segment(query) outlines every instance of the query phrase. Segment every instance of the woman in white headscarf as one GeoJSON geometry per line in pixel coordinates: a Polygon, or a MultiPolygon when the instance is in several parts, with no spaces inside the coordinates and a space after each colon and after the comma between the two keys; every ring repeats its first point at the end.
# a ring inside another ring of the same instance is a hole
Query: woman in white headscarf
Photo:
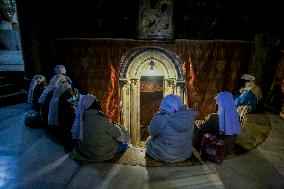
{"type": "Polygon", "coordinates": [[[61,74],[58,74],[51,78],[49,84],[42,93],[38,101],[41,105],[40,107],[40,111],[42,123],[46,126],[48,125],[48,121],[49,107],[50,102],[53,95],[53,91],[55,87],[62,83],[67,83],[66,77],[65,76],[61,74]]]}
{"type": "Polygon", "coordinates": [[[47,84],[46,81],[45,77],[42,75],[35,75],[30,83],[29,91],[28,95],[28,99],[27,102],[32,105],[31,109],[35,110],[39,110],[40,106],[40,103],[39,105],[38,100],[41,94],[45,88],[47,84]]]}
{"type": "Polygon", "coordinates": [[[71,85],[66,82],[62,83],[61,83],[54,88],[53,95],[49,104],[48,122],[49,130],[50,131],[54,134],[58,141],[59,142],[65,147],[65,150],[70,150],[72,149],[74,144],[72,138],[71,133],[71,129],[75,118],[76,112],[76,95],[74,91],[76,91],[76,89],[72,90],[71,85]]]}
{"type": "Polygon", "coordinates": [[[172,94],[165,97],[162,101],[160,107],[160,111],[154,115],[152,119],[148,128],[149,136],[147,140],[147,148],[146,153],[153,158],[157,160],[173,163],[183,161],[191,157],[192,153],[192,135],[194,127],[194,122],[197,115],[197,111],[193,109],[184,107],[182,97],[172,94]]]}
{"type": "Polygon", "coordinates": [[[88,94],[86,95],[81,95],[77,108],[76,113],[76,117],[71,131],[73,135],[73,139],[77,140],[78,144],[73,151],[72,158],[76,160],[91,162],[98,162],[108,160],[113,158],[117,154],[124,152],[128,147],[129,134],[120,126],[111,122],[107,116],[101,112],[102,108],[100,104],[97,100],[95,96],[88,94]]]}
{"type": "Polygon", "coordinates": [[[68,77],[66,73],[66,69],[64,65],[56,65],[54,68],[54,73],[56,74],[60,74],[65,75],[68,83],[72,86],[72,80],[68,77]]]}
{"type": "Polygon", "coordinates": [[[236,107],[233,100],[233,95],[229,92],[219,92],[215,98],[218,106],[218,112],[209,114],[204,120],[200,120],[196,121],[196,126],[194,130],[193,139],[193,144],[196,149],[200,150],[202,139],[205,133],[211,133],[217,135],[221,134],[225,136],[225,145],[226,149],[225,150],[227,154],[232,150],[235,136],[239,134],[241,130],[240,127],[239,115],[238,115],[236,107]]]}
{"type": "Polygon", "coordinates": [[[60,96],[68,89],[71,89],[71,85],[68,85],[70,84],[63,82],[65,83],[61,83],[54,87],[53,95],[49,104],[48,124],[49,125],[53,126],[57,126],[59,125],[58,116],[58,105],[60,96]]]}
{"type": "Polygon", "coordinates": [[[37,127],[41,126],[40,108],[40,104],[38,101],[39,98],[42,93],[46,87],[47,85],[45,77],[42,75],[35,75],[31,81],[30,84],[29,90],[27,103],[31,104],[31,110],[30,110],[25,113],[25,117],[24,122],[25,120],[25,125],[31,127],[37,127]]]}

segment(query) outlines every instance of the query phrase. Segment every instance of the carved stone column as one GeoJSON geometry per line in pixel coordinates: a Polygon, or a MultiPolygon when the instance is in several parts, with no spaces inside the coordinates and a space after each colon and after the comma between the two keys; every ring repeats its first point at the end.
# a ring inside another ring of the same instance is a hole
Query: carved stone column
{"type": "Polygon", "coordinates": [[[119,81],[120,89],[120,105],[121,111],[120,118],[121,122],[128,131],[130,131],[130,105],[129,84],[127,80],[121,80],[119,81]]]}
{"type": "Polygon", "coordinates": [[[175,89],[176,85],[175,84],[175,80],[171,78],[167,78],[169,79],[165,79],[164,84],[164,96],[171,94],[175,94],[175,89]]]}
{"type": "Polygon", "coordinates": [[[178,81],[176,84],[177,88],[176,86],[177,92],[176,94],[182,97],[183,99],[184,104],[187,104],[186,92],[185,87],[185,82],[183,81],[178,81]]]}
{"type": "Polygon", "coordinates": [[[139,86],[140,88],[139,80],[137,79],[131,79],[130,90],[130,115],[130,127],[131,127],[130,131],[131,139],[131,143],[135,146],[139,143],[140,139],[140,93],[139,86]]]}

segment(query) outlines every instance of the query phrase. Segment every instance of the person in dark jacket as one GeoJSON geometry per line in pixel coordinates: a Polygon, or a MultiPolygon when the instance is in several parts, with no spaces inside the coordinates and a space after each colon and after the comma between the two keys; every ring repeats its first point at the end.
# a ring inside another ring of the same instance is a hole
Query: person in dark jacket
{"type": "Polygon", "coordinates": [[[49,130],[54,135],[56,140],[62,144],[65,148],[67,150],[71,150],[73,146],[73,142],[71,133],[71,129],[75,118],[76,110],[76,97],[74,93],[76,90],[75,88],[73,93],[73,91],[70,84],[66,82],[64,82],[59,84],[55,87],[53,91],[53,95],[49,104],[48,120],[48,124],[49,130]],[[72,99],[75,98],[75,100],[72,99]]]}
{"type": "Polygon", "coordinates": [[[78,143],[74,149],[71,157],[75,160],[90,162],[98,162],[112,159],[115,155],[123,153],[128,147],[129,133],[122,126],[110,121],[106,115],[101,112],[102,108],[99,101],[91,93],[86,95],[80,95],[80,99],[77,108],[76,113],[76,117],[71,131],[73,135],[73,139],[78,141],[78,143]]]}
{"type": "Polygon", "coordinates": [[[146,153],[151,157],[156,160],[172,163],[180,162],[185,160],[191,157],[192,153],[192,137],[194,126],[194,122],[197,115],[197,111],[191,108],[187,108],[183,103],[182,97],[176,95],[170,94],[163,98],[160,107],[160,111],[154,115],[152,119],[148,128],[149,136],[147,140],[146,153]]]}
{"type": "Polygon", "coordinates": [[[53,76],[50,80],[49,84],[42,93],[38,101],[41,105],[40,106],[40,114],[42,123],[45,128],[48,126],[49,105],[51,100],[53,96],[53,92],[55,87],[62,83],[67,83],[66,77],[65,76],[61,74],[56,74],[58,75],[53,76]]]}
{"type": "Polygon", "coordinates": [[[73,149],[75,143],[72,137],[71,129],[73,125],[75,119],[76,113],[76,109],[79,99],[79,93],[77,89],[67,88],[68,89],[64,92],[62,94],[59,98],[58,105],[58,120],[60,132],[60,137],[63,144],[66,150],[68,150],[68,151],[73,149]],[[68,115],[67,117],[65,116],[68,115]]]}

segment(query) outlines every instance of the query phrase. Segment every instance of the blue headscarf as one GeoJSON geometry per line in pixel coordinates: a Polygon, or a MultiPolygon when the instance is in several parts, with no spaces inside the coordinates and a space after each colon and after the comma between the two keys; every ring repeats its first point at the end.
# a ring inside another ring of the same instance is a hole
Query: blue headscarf
{"type": "Polygon", "coordinates": [[[160,108],[161,111],[172,112],[170,113],[174,112],[177,112],[180,108],[181,106],[182,108],[183,102],[182,97],[175,95],[171,94],[164,97],[164,98],[161,103],[160,108]]]}
{"type": "Polygon", "coordinates": [[[217,94],[216,99],[218,106],[219,127],[219,131],[221,131],[225,133],[225,135],[230,135],[239,134],[240,132],[240,127],[239,114],[238,116],[236,105],[234,104],[233,95],[229,92],[224,91],[226,92],[221,92],[217,94]]]}

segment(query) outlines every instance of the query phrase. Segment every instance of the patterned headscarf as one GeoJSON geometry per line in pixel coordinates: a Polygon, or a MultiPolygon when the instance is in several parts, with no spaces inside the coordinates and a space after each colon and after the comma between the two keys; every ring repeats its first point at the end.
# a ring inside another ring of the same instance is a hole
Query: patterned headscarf
{"type": "Polygon", "coordinates": [[[64,65],[58,65],[54,67],[54,72],[57,74],[66,74],[66,70],[64,65]]]}
{"type": "Polygon", "coordinates": [[[54,76],[50,79],[49,85],[46,88],[42,93],[40,97],[39,98],[38,102],[41,104],[43,104],[48,93],[55,87],[59,84],[62,83],[66,83],[67,81],[65,76],[61,74],[58,74],[54,76]]]}
{"type": "Polygon", "coordinates": [[[28,103],[32,104],[33,98],[33,92],[36,86],[46,80],[44,76],[42,75],[35,75],[30,83],[30,85],[29,90],[27,103],[28,103]]]}
{"type": "Polygon", "coordinates": [[[232,93],[224,91],[226,92],[221,92],[217,94],[216,99],[218,106],[219,129],[219,131],[225,132],[225,135],[230,135],[239,134],[240,132],[240,126],[239,115],[238,115],[236,106],[234,102],[233,98],[232,93]]]}
{"type": "Polygon", "coordinates": [[[252,81],[249,81],[245,83],[245,88],[244,86],[243,91],[252,91],[250,92],[254,93],[255,96],[257,100],[257,104],[262,97],[262,92],[258,85],[255,82],[255,80],[250,80],[252,81]]]}
{"type": "Polygon", "coordinates": [[[84,110],[89,108],[92,104],[95,101],[96,97],[90,94],[86,94],[88,95],[80,95],[80,99],[76,110],[76,116],[74,121],[73,126],[71,130],[72,134],[72,138],[75,139],[79,140],[83,140],[83,119],[82,121],[84,110]]]}
{"type": "Polygon", "coordinates": [[[182,108],[183,102],[182,97],[175,95],[171,94],[164,97],[164,98],[161,103],[160,108],[161,111],[172,112],[177,112],[180,108],[181,106],[182,108]]]}
{"type": "Polygon", "coordinates": [[[49,106],[48,123],[50,125],[58,125],[58,104],[60,96],[68,89],[72,88],[70,87],[72,86],[67,83],[61,83],[55,87],[53,94],[53,96],[50,102],[49,106]]]}

